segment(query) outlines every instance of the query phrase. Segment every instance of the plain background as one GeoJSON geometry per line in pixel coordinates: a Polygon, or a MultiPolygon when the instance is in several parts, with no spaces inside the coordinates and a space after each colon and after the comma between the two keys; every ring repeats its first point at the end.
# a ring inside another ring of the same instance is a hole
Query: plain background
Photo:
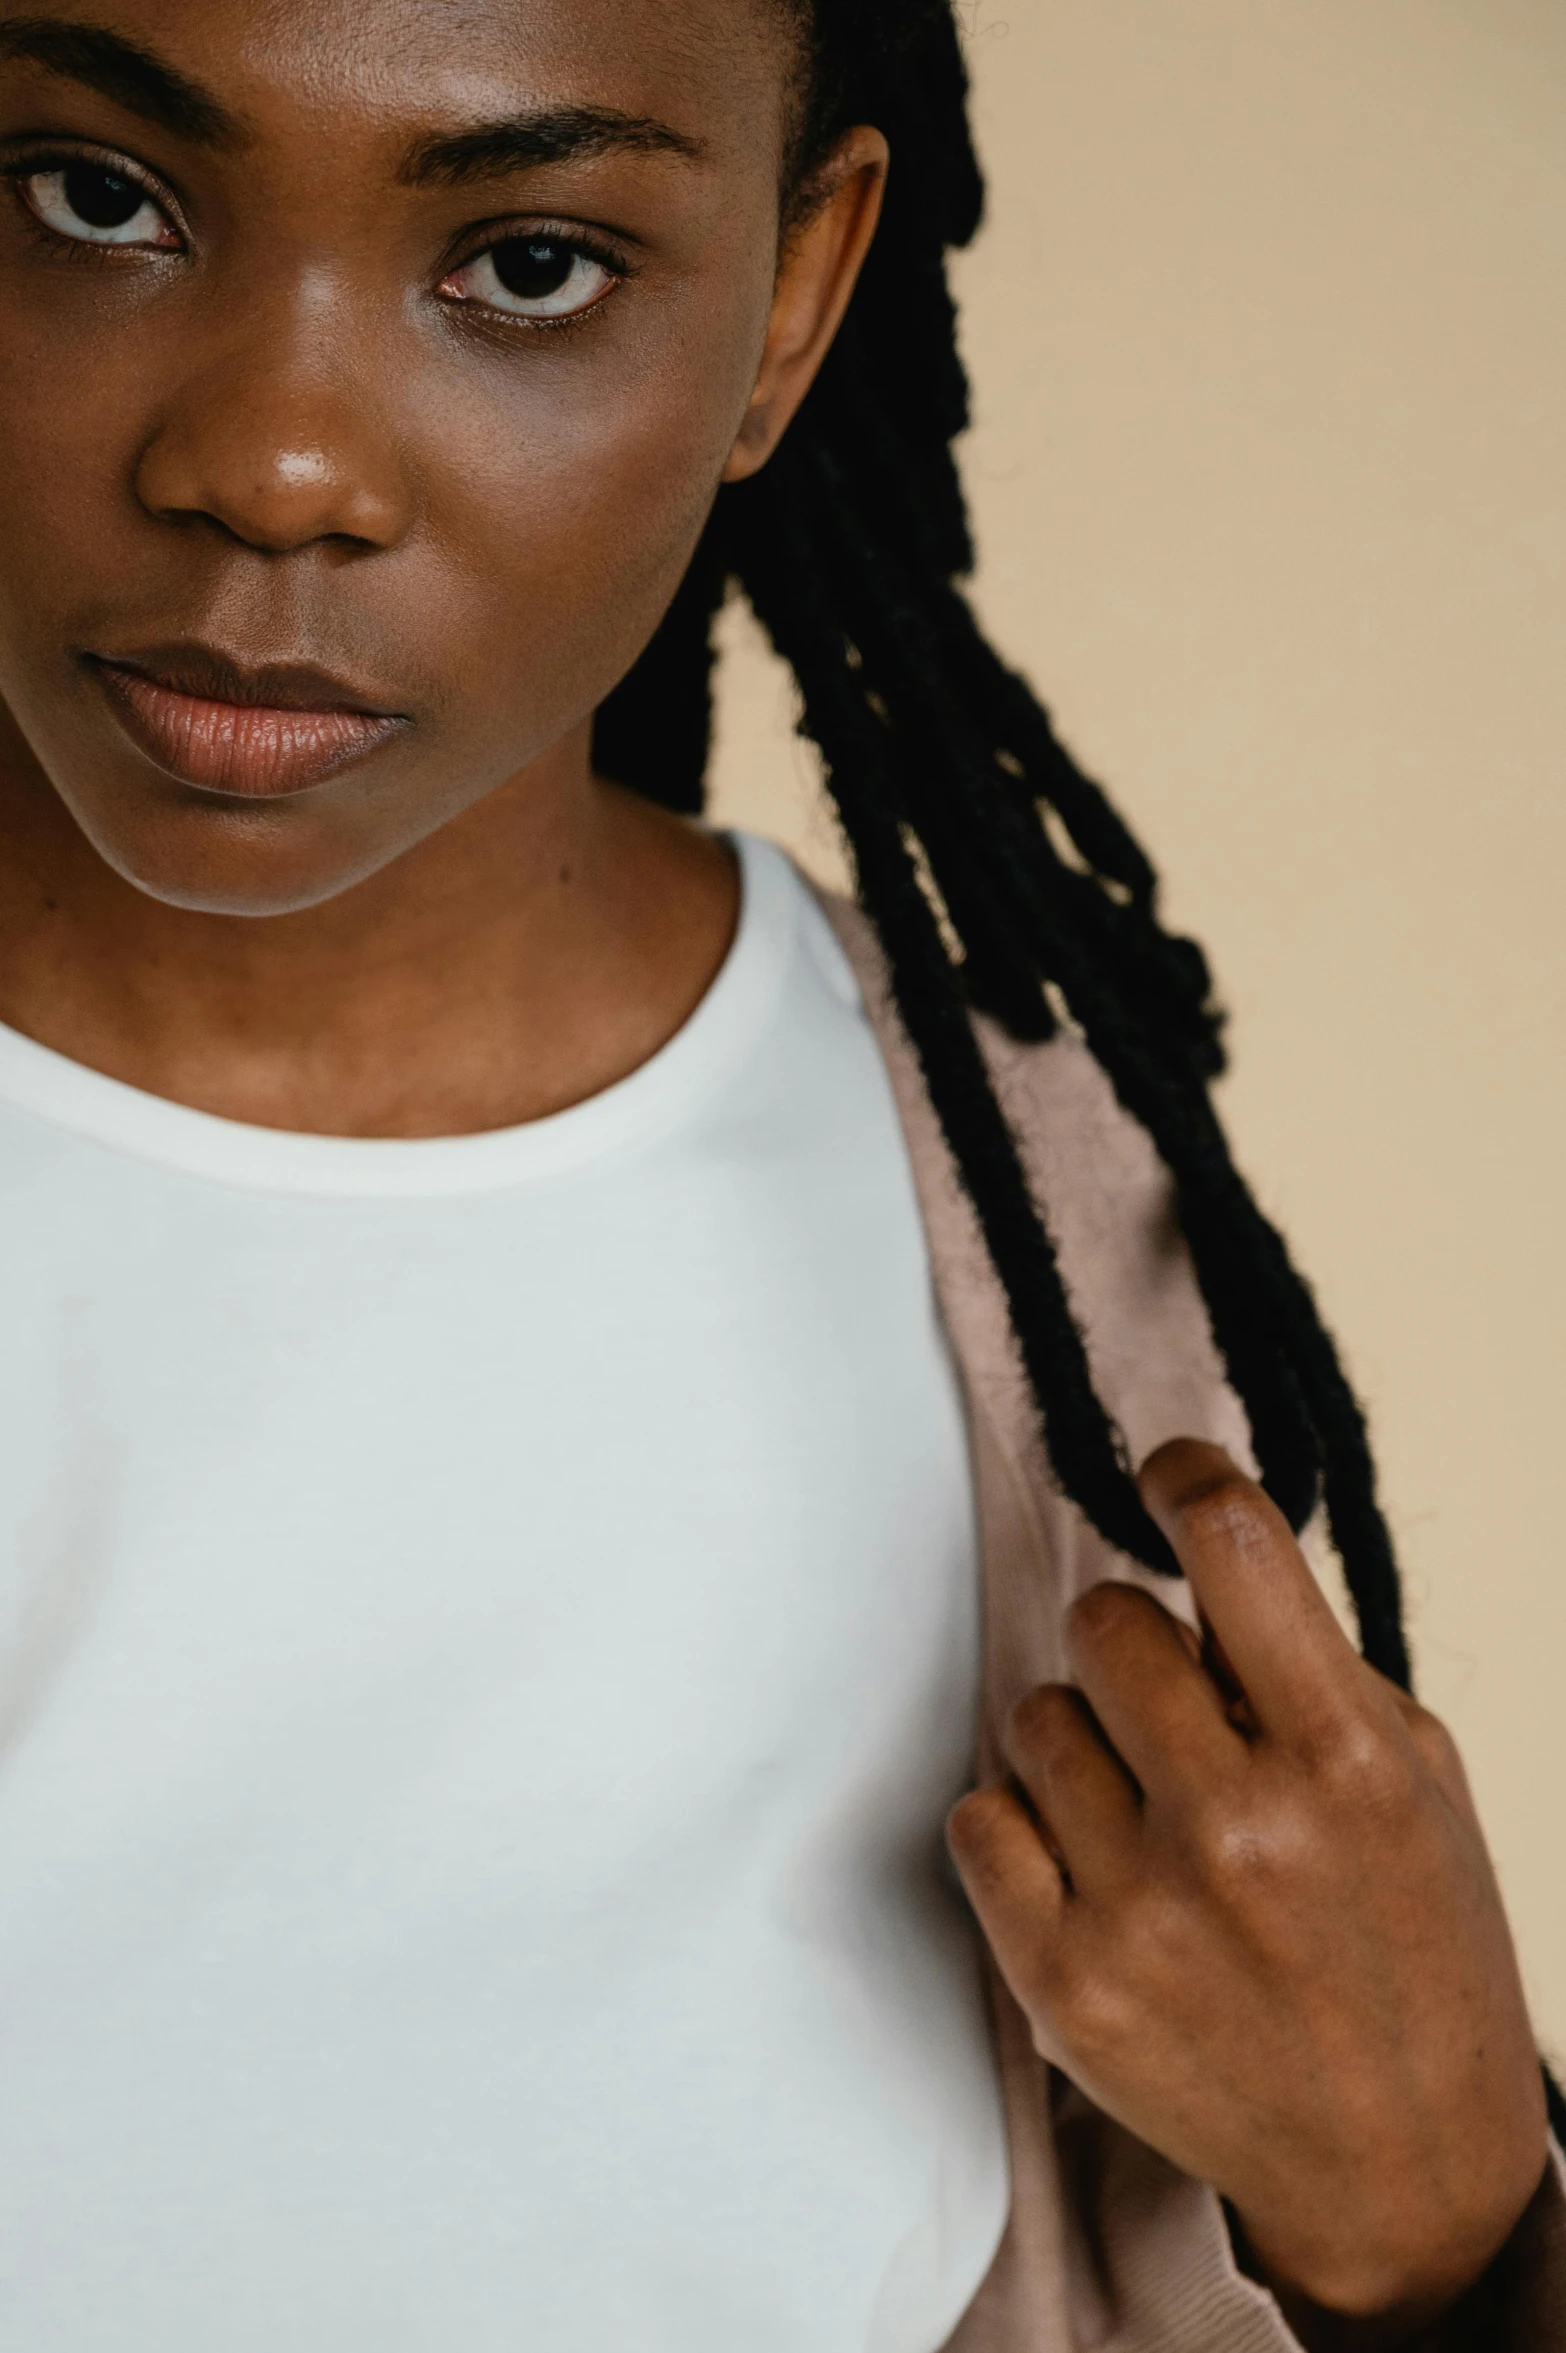
{"type": "MultiPolygon", "coordinates": [[[[1557,0],[966,0],[962,8],[991,193],[990,225],[958,271],[977,412],[965,459],[982,552],[976,597],[998,642],[1030,671],[1078,754],[1109,784],[1166,873],[1166,911],[1208,943],[1233,1020],[1222,1105],[1242,1161],[1313,1278],[1374,1416],[1387,1498],[1405,1565],[1422,1692],[1458,1731],[1501,1869],[1541,2033],[1566,2055],[1566,1562],[1559,1427],[1566,1407],[1566,1241],[1560,1205],[1566,1104],[1566,192],[1566,11],[1557,0]]],[[[809,756],[791,739],[789,687],[741,615],[730,615],[721,696],[717,813],[785,839],[825,876],[842,871],[809,756]]]]}

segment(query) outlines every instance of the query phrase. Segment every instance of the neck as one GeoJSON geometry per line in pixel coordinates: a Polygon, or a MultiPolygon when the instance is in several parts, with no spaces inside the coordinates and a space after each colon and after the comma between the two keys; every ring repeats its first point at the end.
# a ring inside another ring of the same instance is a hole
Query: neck
{"type": "Polygon", "coordinates": [[[305,1131],[381,1137],[468,1133],[546,1115],[599,1091],[645,1061],[687,1017],[709,984],[732,938],[737,894],[730,859],[708,835],[591,776],[586,727],[378,874],[319,907],[262,919],[191,911],[154,901],[111,869],[89,844],[0,708],[0,1020],[73,1059],[155,1094],[233,1119],[305,1131]]]}

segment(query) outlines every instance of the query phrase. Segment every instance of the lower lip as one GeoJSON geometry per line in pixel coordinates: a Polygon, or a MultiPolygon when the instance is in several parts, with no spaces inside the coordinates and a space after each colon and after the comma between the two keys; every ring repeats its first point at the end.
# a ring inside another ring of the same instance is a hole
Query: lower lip
{"type": "Polygon", "coordinates": [[[405,723],[397,717],[336,709],[306,710],[233,704],[184,693],[137,672],[106,663],[94,665],[128,734],[158,767],[179,781],[218,793],[257,799],[287,796],[305,790],[384,745],[405,723]]]}

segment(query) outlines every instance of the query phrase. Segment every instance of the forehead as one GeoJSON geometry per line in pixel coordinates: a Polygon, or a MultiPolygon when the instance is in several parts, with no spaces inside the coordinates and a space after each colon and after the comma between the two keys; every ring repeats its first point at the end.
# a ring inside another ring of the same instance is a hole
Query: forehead
{"type": "Polygon", "coordinates": [[[350,131],[440,126],[523,106],[591,106],[659,120],[718,154],[776,140],[794,75],[797,38],[787,0],[0,0],[0,57],[8,26],[31,33],[41,22],[113,34],[150,54],[217,99],[249,135],[264,138],[302,117],[350,131]]]}

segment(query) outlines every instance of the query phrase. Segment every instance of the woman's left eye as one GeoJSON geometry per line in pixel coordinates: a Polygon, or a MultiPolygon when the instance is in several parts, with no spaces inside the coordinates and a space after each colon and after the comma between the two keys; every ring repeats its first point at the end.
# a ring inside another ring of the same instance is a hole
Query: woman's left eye
{"type": "Polygon", "coordinates": [[[56,234],[75,242],[107,247],[154,246],[165,249],[179,244],[178,236],[164,211],[140,182],[99,163],[80,161],[34,170],[19,178],[22,194],[36,217],[56,234]]]}
{"type": "Polygon", "coordinates": [[[448,276],[440,290],[512,316],[558,320],[586,312],[602,300],[615,284],[618,273],[583,248],[555,235],[516,235],[497,241],[448,276]]]}

